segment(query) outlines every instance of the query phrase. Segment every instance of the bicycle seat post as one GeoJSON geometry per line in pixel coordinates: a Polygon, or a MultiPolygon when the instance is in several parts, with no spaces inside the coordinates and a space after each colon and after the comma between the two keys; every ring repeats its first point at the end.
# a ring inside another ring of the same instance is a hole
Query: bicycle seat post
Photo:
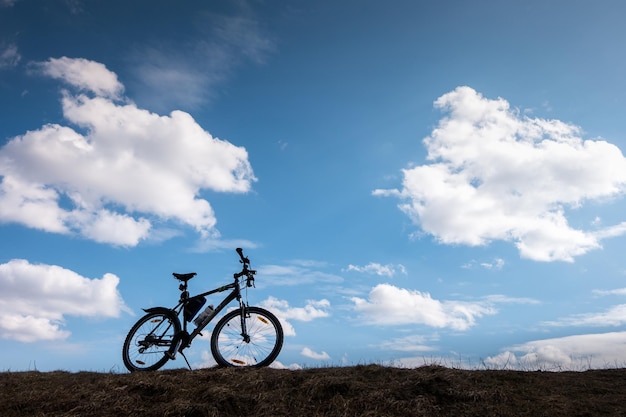
{"type": "Polygon", "coordinates": [[[188,287],[187,281],[183,281],[179,286],[179,290],[181,291],[180,301],[184,301],[189,298],[189,293],[187,289],[188,287]]]}

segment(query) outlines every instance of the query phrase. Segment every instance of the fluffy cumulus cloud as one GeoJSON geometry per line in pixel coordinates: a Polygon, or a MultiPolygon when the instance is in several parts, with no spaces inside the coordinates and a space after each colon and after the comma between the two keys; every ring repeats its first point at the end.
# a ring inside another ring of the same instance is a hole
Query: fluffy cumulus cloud
{"type": "Polygon", "coordinates": [[[495,314],[496,310],[487,303],[479,302],[449,301],[442,301],[435,299],[428,293],[400,288],[389,284],[379,284],[370,291],[368,299],[356,297],[351,298],[354,310],[360,314],[363,322],[369,325],[395,325],[420,324],[437,328],[449,328],[455,330],[466,330],[476,324],[476,320],[485,315],[495,314]]]}
{"type": "Polygon", "coordinates": [[[300,353],[304,356],[315,360],[330,360],[331,358],[329,354],[327,352],[323,351],[320,353],[316,352],[311,349],[307,347],[304,347],[300,353]]]}
{"type": "Polygon", "coordinates": [[[105,274],[101,279],[89,279],[62,267],[52,265],[32,264],[25,260],[16,259],[0,265],[0,337],[25,342],[66,339],[70,333],[63,329],[64,316],[96,317],[103,318],[119,317],[122,311],[129,311],[117,289],[119,278],[112,274],[105,274]]]}
{"type": "Polygon", "coordinates": [[[33,64],[33,67],[40,69],[43,73],[52,78],[63,81],[81,90],[91,92],[98,96],[115,99],[121,99],[124,89],[123,85],[119,82],[116,74],[108,70],[104,64],[80,58],[74,58],[62,57],[60,58],[51,58],[47,61],[33,64]]]}
{"type": "Polygon", "coordinates": [[[287,320],[293,320],[309,322],[313,320],[330,316],[329,310],[330,308],[330,303],[327,299],[317,300],[307,300],[305,307],[291,307],[287,301],[278,299],[274,297],[270,297],[262,302],[261,306],[273,312],[281,322],[285,336],[296,336],[295,327],[287,320]]]}
{"type": "Polygon", "coordinates": [[[571,261],[577,256],[600,247],[601,239],[625,234],[624,223],[601,230],[587,231],[572,227],[565,216],[566,209],[576,208],[591,200],[604,200],[624,193],[626,182],[626,160],[618,147],[603,140],[583,140],[579,127],[556,120],[548,120],[521,115],[503,99],[488,99],[469,87],[459,87],[435,100],[435,107],[447,113],[425,140],[429,163],[405,169],[402,188],[398,190],[375,190],[374,195],[394,195],[402,200],[401,208],[424,231],[446,244],[484,245],[495,240],[514,242],[523,257],[540,261],[571,261]]]}
{"type": "Polygon", "coordinates": [[[164,116],[142,109],[122,97],[124,88],[115,75],[102,64],[82,59],[58,58],[35,65],[41,73],[60,80],[69,85],[72,91],[64,91],[62,98],[63,115],[72,127],[50,124],[11,139],[0,151],[0,221],[21,223],[26,226],[56,233],[75,234],[100,242],[124,246],[133,246],[150,235],[154,221],[175,221],[192,227],[206,238],[217,235],[215,215],[208,201],[198,196],[202,189],[224,192],[247,192],[255,178],[245,149],[211,136],[187,113],[178,110],[164,116]]]}

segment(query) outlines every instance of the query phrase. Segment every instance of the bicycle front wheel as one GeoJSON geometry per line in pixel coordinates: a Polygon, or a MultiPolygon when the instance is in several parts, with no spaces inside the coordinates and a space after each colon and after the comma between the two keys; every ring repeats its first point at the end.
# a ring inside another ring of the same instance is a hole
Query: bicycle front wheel
{"type": "Polygon", "coordinates": [[[253,367],[261,367],[269,365],[276,359],[283,345],[283,332],[281,324],[275,316],[267,310],[257,307],[246,307],[242,318],[242,309],[234,310],[225,315],[216,325],[211,336],[211,350],[214,358],[219,366],[253,367]]]}
{"type": "Polygon", "coordinates": [[[165,308],[158,308],[152,310],[138,321],[131,329],[124,342],[122,355],[124,364],[129,371],[145,371],[156,370],[163,366],[169,359],[165,353],[169,350],[175,335],[180,332],[181,325],[177,317],[172,311],[165,308]]]}

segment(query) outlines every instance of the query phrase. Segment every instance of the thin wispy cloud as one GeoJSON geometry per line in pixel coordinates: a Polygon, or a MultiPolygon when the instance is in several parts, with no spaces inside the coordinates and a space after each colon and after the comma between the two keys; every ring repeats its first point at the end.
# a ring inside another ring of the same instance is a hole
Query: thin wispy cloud
{"type": "Polygon", "coordinates": [[[500,270],[504,267],[505,263],[504,259],[499,258],[495,258],[490,261],[484,261],[480,262],[480,261],[473,260],[463,265],[462,264],[462,268],[467,269],[481,268],[489,270],[500,270]]]}
{"type": "Polygon", "coordinates": [[[494,294],[483,297],[483,299],[491,303],[496,304],[539,304],[542,302],[536,299],[524,297],[514,297],[508,296],[501,294],[494,294]]]}
{"type": "Polygon", "coordinates": [[[437,347],[432,343],[439,341],[439,336],[435,334],[433,335],[413,335],[396,338],[394,338],[388,341],[384,342],[377,346],[382,350],[389,350],[405,352],[427,352],[437,350],[437,347]]]}
{"type": "Polygon", "coordinates": [[[619,304],[611,307],[601,312],[577,314],[556,320],[550,321],[546,321],[542,324],[548,326],[569,327],[574,326],[592,326],[596,327],[603,326],[620,326],[626,323],[626,304],[619,304]]]}
{"type": "Polygon", "coordinates": [[[258,269],[259,273],[264,277],[264,281],[271,285],[279,285],[292,286],[303,285],[313,283],[340,283],[344,281],[343,277],[331,272],[325,272],[322,268],[326,265],[317,261],[295,260],[286,264],[280,265],[261,265],[258,269]]]}
{"type": "Polygon", "coordinates": [[[600,296],[617,295],[622,296],[626,295],[626,288],[618,288],[620,289],[604,290],[593,290],[593,294],[596,295],[600,296]]]}
{"type": "Polygon", "coordinates": [[[406,268],[401,264],[393,265],[395,264],[389,264],[383,265],[379,263],[372,262],[368,264],[363,266],[354,265],[350,264],[345,270],[348,271],[352,271],[369,274],[374,274],[380,276],[392,277],[399,273],[405,275],[407,274],[406,268]]]}
{"type": "Polygon", "coordinates": [[[248,63],[262,65],[275,49],[274,42],[255,16],[254,11],[242,2],[237,14],[227,15],[212,13],[201,13],[194,18],[199,20],[189,27],[195,29],[195,34],[184,41],[175,43],[161,39],[137,46],[131,58],[137,101],[152,109],[159,111],[169,111],[175,108],[194,110],[211,102],[218,93],[220,84],[227,82],[236,69],[248,63]]]}
{"type": "Polygon", "coordinates": [[[13,68],[18,65],[22,58],[17,46],[18,45],[12,44],[6,44],[0,43],[0,70],[4,69],[13,68]]]}

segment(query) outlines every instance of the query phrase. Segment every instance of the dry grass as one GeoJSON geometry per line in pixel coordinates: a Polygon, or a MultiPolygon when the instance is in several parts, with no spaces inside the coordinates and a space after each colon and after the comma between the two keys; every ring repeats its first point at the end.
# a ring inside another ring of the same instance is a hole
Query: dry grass
{"type": "Polygon", "coordinates": [[[209,369],[193,371],[182,370],[127,374],[40,372],[0,372],[0,415],[4,417],[23,416],[223,416],[308,416],[482,416],[568,416],[626,416],[626,369],[591,370],[583,372],[531,372],[484,370],[462,370],[431,366],[414,369],[402,369],[368,365],[352,367],[320,368],[294,371],[271,369],[209,369]]]}

